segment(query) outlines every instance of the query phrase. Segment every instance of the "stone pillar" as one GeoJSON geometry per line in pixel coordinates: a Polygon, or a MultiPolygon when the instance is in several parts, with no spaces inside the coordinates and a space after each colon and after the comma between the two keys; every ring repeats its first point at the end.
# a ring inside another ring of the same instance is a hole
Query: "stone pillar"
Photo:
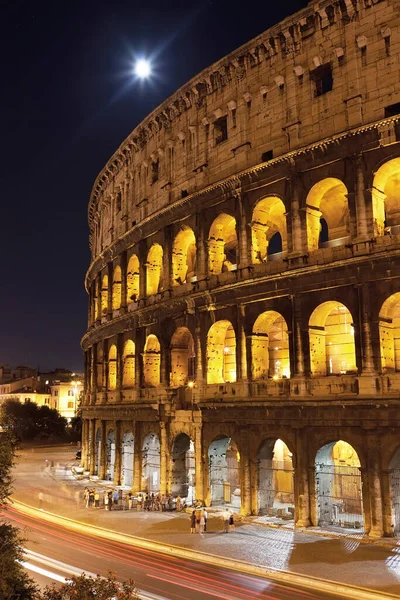
{"type": "Polygon", "coordinates": [[[384,536],[389,537],[394,537],[394,515],[392,515],[392,502],[391,479],[391,475],[389,470],[381,471],[381,485],[382,489],[383,511],[383,532],[384,536]]]}
{"type": "Polygon", "coordinates": [[[205,225],[204,220],[205,216],[201,213],[197,213],[196,218],[197,239],[196,240],[196,273],[198,280],[204,279],[207,275],[208,271],[207,264],[207,253],[206,244],[205,225]]]}
{"type": "Polygon", "coordinates": [[[238,305],[238,337],[237,344],[238,348],[237,357],[237,381],[247,381],[248,376],[247,371],[247,348],[245,330],[244,324],[245,314],[245,309],[244,305],[238,305]]]}
{"type": "Polygon", "coordinates": [[[123,351],[124,343],[123,334],[119,333],[117,337],[117,343],[116,341],[117,351],[117,356],[116,367],[117,371],[116,378],[116,390],[115,392],[116,402],[121,402],[122,398],[122,391],[123,387],[122,383],[123,375],[123,351]]]}
{"type": "Polygon", "coordinates": [[[241,435],[240,461],[241,477],[240,487],[241,493],[241,502],[240,515],[247,515],[251,514],[251,485],[250,462],[250,445],[247,431],[243,431],[241,435]]]}
{"type": "Polygon", "coordinates": [[[197,422],[194,426],[194,431],[195,437],[194,441],[195,447],[195,499],[203,502],[205,498],[204,489],[203,455],[202,432],[202,424],[197,422]]]}
{"type": "Polygon", "coordinates": [[[144,338],[145,334],[145,330],[142,328],[140,329],[136,329],[135,342],[135,386],[139,388],[143,386],[144,377],[143,370],[143,356],[145,340],[144,338]]]}
{"type": "Polygon", "coordinates": [[[357,225],[357,241],[362,241],[368,239],[368,227],[365,194],[365,181],[364,168],[363,153],[354,158],[355,178],[355,201],[357,225]]]}
{"type": "Polygon", "coordinates": [[[121,477],[122,455],[121,428],[121,421],[114,421],[115,441],[115,452],[114,475],[114,479],[113,481],[115,485],[121,485],[121,477]]]}
{"type": "Polygon", "coordinates": [[[107,310],[107,314],[108,318],[111,318],[112,314],[112,305],[113,283],[113,263],[109,262],[107,266],[108,284],[108,289],[107,310]]]}
{"type": "Polygon", "coordinates": [[[295,254],[299,254],[303,253],[302,232],[300,209],[300,191],[302,183],[300,176],[296,174],[291,179],[291,251],[295,254]]]}
{"type": "Polygon", "coordinates": [[[88,470],[89,456],[89,430],[88,426],[89,420],[83,417],[82,422],[82,427],[81,450],[81,464],[84,466],[85,470],[88,470]]]}
{"type": "Polygon", "coordinates": [[[164,233],[163,256],[162,260],[163,262],[163,290],[167,290],[171,288],[173,284],[172,261],[172,249],[171,230],[171,226],[164,227],[164,233]]]}
{"type": "Polygon", "coordinates": [[[105,420],[101,420],[101,434],[100,457],[100,462],[99,460],[100,465],[99,474],[98,472],[99,479],[104,480],[106,476],[107,463],[106,450],[106,429],[107,423],[105,420]]]}
{"type": "Polygon", "coordinates": [[[247,226],[247,221],[245,212],[245,208],[242,194],[239,191],[237,194],[237,198],[239,209],[239,257],[238,266],[242,268],[249,264],[249,260],[247,226]]]}
{"type": "Polygon", "coordinates": [[[102,292],[101,294],[102,286],[102,282],[101,273],[99,273],[96,278],[97,292],[97,321],[99,322],[101,321],[102,313],[102,308],[101,304],[102,300],[102,292]]]}
{"type": "Polygon", "coordinates": [[[170,384],[170,364],[169,355],[170,349],[161,338],[160,343],[160,384],[168,388],[170,384]]]}
{"type": "Polygon", "coordinates": [[[383,519],[383,511],[382,490],[380,464],[381,463],[380,450],[381,441],[379,434],[374,434],[367,437],[368,453],[368,459],[367,464],[368,472],[369,494],[369,498],[371,525],[369,532],[369,536],[375,538],[382,537],[384,532],[383,519]]]}
{"type": "Polygon", "coordinates": [[[89,468],[91,476],[96,474],[96,419],[90,419],[89,425],[90,431],[90,442],[89,440],[90,448],[90,464],[89,468]]]}
{"type": "Polygon", "coordinates": [[[120,256],[121,278],[121,309],[123,309],[123,313],[126,309],[127,303],[127,252],[123,251],[120,256]]]}
{"type": "Polygon", "coordinates": [[[251,501],[251,515],[257,515],[259,511],[258,500],[258,491],[259,485],[258,476],[257,457],[254,461],[251,455],[250,462],[250,479],[251,501]]]}
{"type": "MultiPolygon", "coordinates": [[[[361,329],[359,333],[361,344],[361,375],[375,374],[371,332],[371,314],[368,290],[364,287],[357,287],[358,297],[358,308],[360,315],[360,321],[361,329]]],[[[380,354],[380,349],[378,346],[378,351],[380,354]]]]}
{"type": "Polygon", "coordinates": [[[160,424],[160,493],[165,495],[169,492],[168,485],[170,454],[169,444],[167,430],[167,424],[160,421],[159,426],[160,424]]]}
{"type": "Polygon", "coordinates": [[[304,355],[304,338],[302,328],[302,318],[299,300],[292,296],[291,297],[292,325],[292,341],[293,345],[292,354],[293,357],[291,367],[294,371],[291,377],[304,377],[305,372],[304,355]]]}
{"type": "Polygon", "coordinates": [[[195,333],[196,355],[196,378],[195,376],[197,386],[202,386],[205,375],[206,375],[204,365],[204,356],[202,344],[202,334],[200,324],[200,319],[197,315],[195,333]]]}
{"type": "Polygon", "coordinates": [[[142,439],[140,425],[136,421],[134,428],[134,453],[133,476],[133,490],[136,492],[140,491],[142,487],[142,439]]]}
{"type": "Polygon", "coordinates": [[[295,511],[295,527],[307,527],[311,525],[310,495],[309,490],[309,477],[307,443],[307,436],[305,431],[301,429],[296,431],[296,453],[293,460],[294,472],[295,511]]]}

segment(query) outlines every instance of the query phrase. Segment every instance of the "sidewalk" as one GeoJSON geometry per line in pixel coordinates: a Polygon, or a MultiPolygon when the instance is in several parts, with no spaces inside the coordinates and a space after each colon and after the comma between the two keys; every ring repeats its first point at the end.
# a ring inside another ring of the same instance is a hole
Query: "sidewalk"
{"type": "Polygon", "coordinates": [[[222,521],[210,512],[206,535],[190,534],[189,515],[184,513],[141,512],[116,510],[108,512],[103,509],[84,508],[82,494],[84,486],[102,488],[101,482],[78,481],[72,477],[68,468],[73,461],[75,451],[63,448],[53,449],[51,458],[46,448],[23,453],[15,470],[15,499],[38,508],[38,491],[44,492],[43,508],[61,516],[65,516],[79,521],[150,540],[229,558],[245,561],[256,565],[268,567],[392,593],[400,596],[400,542],[393,540],[392,545],[370,544],[361,543],[353,536],[327,537],[321,530],[319,534],[271,528],[245,520],[239,523],[234,531],[227,534],[222,533],[222,521]],[[42,471],[45,458],[60,463],[53,476],[49,471],[42,471]]]}

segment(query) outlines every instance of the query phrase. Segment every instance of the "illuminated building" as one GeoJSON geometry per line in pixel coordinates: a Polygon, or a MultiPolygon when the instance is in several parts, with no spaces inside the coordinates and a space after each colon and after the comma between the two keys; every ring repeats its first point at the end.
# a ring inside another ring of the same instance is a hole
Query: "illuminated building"
{"type": "Polygon", "coordinates": [[[293,519],[298,527],[321,524],[362,529],[374,537],[400,531],[400,85],[398,74],[400,51],[399,3],[393,0],[346,0],[339,2],[322,1],[304,8],[197,75],[149,115],[120,146],[96,179],[88,206],[92,260],[85,280],[89,298],[89,328],[82,341],[86,363],[83,441],[83,459],[90,472],[139,489],[176,493],[217,505],[227,503],[245,514],[265,514],[276,522],[293,519]]]}

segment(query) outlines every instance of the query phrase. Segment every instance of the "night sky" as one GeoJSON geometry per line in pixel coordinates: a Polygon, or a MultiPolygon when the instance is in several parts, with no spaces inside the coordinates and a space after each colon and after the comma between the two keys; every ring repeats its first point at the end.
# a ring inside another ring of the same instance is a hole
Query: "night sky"
{"type": "Polygon", "coordinates": [[[161,102],[198,72],[285,17],[307,5],[307,0],[243,2],[226,0],[199,3],[171,0],[139,2],[114,0],[94,2],[15,0],[3,6],[0,42],[2,60],[1,87],[1,222],[0,363],[39,365],[41,370],[62,366],[77,371],[83,368],[80,340],[87,327],[87,300],[83,278],[89,264],[87,209],[90,191],[95,178],[110,156],[139,122],[161,102]],[[151,82],[140,84],[131,77],[134,56],[151,56],[156,73],[151,82]]]}

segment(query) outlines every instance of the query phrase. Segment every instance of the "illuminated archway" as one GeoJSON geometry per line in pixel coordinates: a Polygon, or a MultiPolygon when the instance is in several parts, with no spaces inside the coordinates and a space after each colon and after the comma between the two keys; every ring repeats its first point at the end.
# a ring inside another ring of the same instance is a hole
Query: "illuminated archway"
{"type": "Polygon", "coordinates": [[[135,386],[135,343],[131,340],[126,340],[123,351],[123,370],[122,383],[123,387],[128,388],[135,386]]]}
{"type": "Polygon", "coordinates": [[[146,292],[148,296],[155,294],[162,288],[163,264],[162,266],[163,259],[163,252],[162,247],[158,244],[153,244],[150,249],[147,256],[146,271],[146,292]]]}
{"type": "Polygon", "coordinates": [[[308,194],[306,202],[306,217],[308,250],[314,250],[320,247],[330,247],[344,244],[348,242],[350,234],[349,223],[349,213],[347,196],[348,192],[346,187],[343,182],[338,179],[332,178],[326,178],[313,186],[308,194]]]}
{"type": "Polygon", "coordinates": [[[310,357],[312,375],[324,375],[352,373],[357,372],[354,336],[353,318],[349,310],[341,303],[334,301],[328,301],[318,306],[313,312],[310,318],[309,323],[310,357]]]}
{"type": "Polygon", "coordinates": [[[122,438],[121,447],[121,484],[123,485],[132,487],[133,483],[134,455],[134,437],[132,431],[127,431],[122,438]]]}
{"type": "Polygon", "coordinates": [[[171,460],[171,493],[176,496],[179,495],[187,500],[188,504],[192,504],[194,500],[195,478],[195,468],[194,443],[187,434],[181,433],[175,438],[172,449],[171,460]]]}
{"type": "Polygon", "coordinates": [[[394,530],[394,534],[397,538],[400,533],[400,447],[395,453],[390,463],[389,467],[390,489],[391,500],[392,520],[394,530]]]}
{"type": "Polygon", "coordinates": [[[385,233],[392,234],[396,234],[400,233],[400,157],[388,161],[381,166],[377,171],[373,180],[372,197],[374,228],[374,232],[375,236],[379,236],[385,233]]]}
{"type": "Polygon", "coordinates": [[[149,493],[158,493],[160,486],[160,444],[158,436],[152,433],[144,437],[142,448],[142,482],[141,489],[149,493]]]}
{"type": "Polygon", "coordinates": [[[96,385],[98,390],[102,390],[104,385],[103,374],[104,376],[104,356],[103,349],[99,347],[97,348],[96,367],[96,385]]]}
{"type": "Polygon", "coordinates": [[[207,341],[207,383],[211,384],[229,382],[236,382],[236,339],[235,332],[230,322],[226,320],[221,320],[212,325],[208,332],[207,341]]]}
{"type": "Polygon", "coordinates": [[[235,218],[222,212],[214,221],[210,229],[208,241],[208,262],[210,274],[218,274],[222,272],[233,270],[237,267],[237,249],[238,245],[236,231],[236,222],[235,218]]]}
{"type": "Polygon", "coordinates": [[[338,441],[327,444],[318,450],[315,461],[315,470],[318,525],[331,525],[339,527],[362,529],[364,521],[363,516],[362,489],[359,457],[353,447],[342,439],[338,441]]]}
{"type": "Polygon", "coordinates": [[[237,447],[234,441],[228,436],[220,436],[211,443],[208,450],[209,470],[209,482],[210,488],[211,504],[216,505],[222,505],[226,504],[240,509],[241,503],[240,478],[240,455],[237,447]]]}
{"type": "Polygon", "coordinates": [[[144,351],[143,360],[144,382],[146,386],[153,387],[160,384],[160,344],[157,337],[152,334],[147,337],[144,351]]]}
{"type": "Polygon", "coordinates": [[[400,292],[397,292],[386,300],[383,304],[380,311],[379,316],[380,347],[381,353],[381,362],[383,372],[389,372],[400,371],[400,292]]]}
{"type": "Polygon", "coordinates": [[[117,265],[114,269],[113,275],[112,296],[112,310],[118,310],[121,306],[121,283],[122,279],[121,268],[117,265]]]}
{"type": "Polygon", "coordinates": [[[286,219],[285,215],[286,211],[285,207],[281,199],[275,196],[271,196],[263,199],[258,202],[253,210],[251,226],[252,246],[252,264],[266,262],[270,256],[283,251],[287,249],[287,236],[286,219]]]}
{"type": "Polygon", "coordinates": [[[259,379],[265,379],[269,377],[277,379],[290,377],[289,343],[287,325],[285,319],[277,311],[266,311],[258,317],[253,327],[252,344],[252,377],[254,380],[259,379]]]}
{"type": "Polygon", "coordinates": [[[196,239],[192,229],[185,227],[176,236],[173,244],[172,253],[172,262],[173,280],[172,282],[174,286],[189,282],[196,274],[196,239]]]}
{"type": "Polygon", "coordinates": [[[127,271],[127,304],[137,300],[139,296],[140,290],[140,268],[139,261],[138,257],[134,253],[130,258],[128,262],[127,271]]]}
{"type": "Polygon", "coordinates": [[[108,390],[112,391],[116,389],[117,383],[117,350],[116,345],[112,344],[109,350],[108,359],[108,390]]]}
{"type": "Polygon", "coordinates": [[[294,474],[292,460],[292,455],[287,446],[281,439],[276,440],[267,440],[263,442],[258,451],[257,457],[258,475],[258,513],[267,515],[273,519],[281,519],[288,521],[294,519],[294,474]]]}
{"type": "Polygon", "coordinates": [[[102,279],[101,294],[101,311],[103,316],[107,314],[108,308],[108,276],[104,275],[102,279]]]}
{"type": "Polygon", "coordinates": [[[171,340],[171,386],[176,387],[183,386],[187,384],[189,380],[193,381],[195,374],[194,370],[195,368],[194,362],[195,358],[194,345],[194,340],[189,330],[185,327],[179,327],[174,333],[171,340]]]}
{"type": "Polygon", "coordinates": [[[107,437],[106,452],[106,479],[112,481],[114,480],[115,458],[116,451],[115,434],[113,430],[110,430],[107,437]]]}

